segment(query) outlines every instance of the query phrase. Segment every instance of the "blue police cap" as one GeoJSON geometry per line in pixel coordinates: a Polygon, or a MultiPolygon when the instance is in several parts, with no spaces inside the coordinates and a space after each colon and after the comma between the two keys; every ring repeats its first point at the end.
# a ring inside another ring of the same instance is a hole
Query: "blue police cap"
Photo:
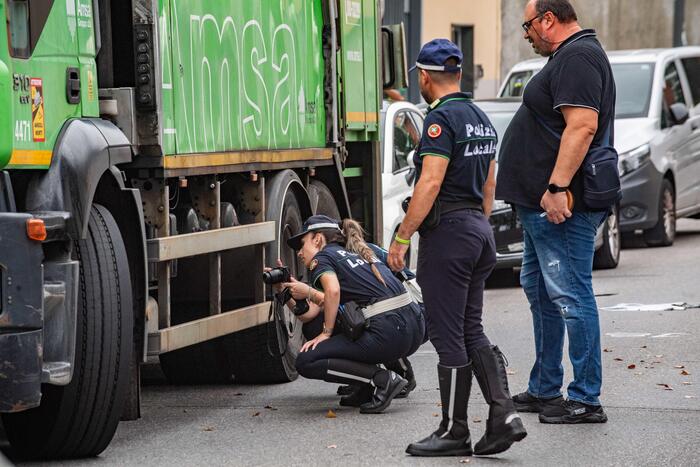
{"type": "Polygon", "coordinates": [[[434,39],[424,45],[419,53],[416,63],[409,71],[413,71],[416,68],[432,71],[447,72],[456,72],[460,71],[462,67],[463,55],[460,49],[451,41],[447,39],[434,39]],[[457,59],[457,65],[446,65],[446,62],[451,58],[457,59]]]}
{"type": "Polygon", "coordinates": [[[341,231],[339,221],[328,216],[322,215],[312,215],[303,224],[301,232],[287,240],[287,245],[296,250],[301,250],[301,240],[303,236],[312,231],[329,230],[336,230],[341,231]]]}

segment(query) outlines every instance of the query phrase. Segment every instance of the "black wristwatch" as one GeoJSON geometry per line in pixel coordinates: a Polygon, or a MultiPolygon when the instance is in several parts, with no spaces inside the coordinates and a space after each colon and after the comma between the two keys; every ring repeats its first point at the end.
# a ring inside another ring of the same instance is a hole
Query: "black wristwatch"
{"type": "Polygon", "coordinates": [[[548,186],[548,191],[553,194],[554,194],[567,191],[569,187],[561,187],[551,182],[548,186]]]}

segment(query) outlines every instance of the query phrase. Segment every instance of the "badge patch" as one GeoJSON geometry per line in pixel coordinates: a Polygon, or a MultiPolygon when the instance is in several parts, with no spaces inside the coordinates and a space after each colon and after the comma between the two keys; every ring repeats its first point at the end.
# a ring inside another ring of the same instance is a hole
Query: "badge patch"
{"type": "Polygon", "coordinates": [[[442,132],[440,125],[436,124],[432,124],[428,129],[427,131],[428,135],[432,138],[436,138],[440,136],[442,132]]]}
{"type": "Polygon", "coordinates": [[[313,271],[318,264],[318,260],[317,259],[313,259],[309,266],[309,270],[313,271]]]}

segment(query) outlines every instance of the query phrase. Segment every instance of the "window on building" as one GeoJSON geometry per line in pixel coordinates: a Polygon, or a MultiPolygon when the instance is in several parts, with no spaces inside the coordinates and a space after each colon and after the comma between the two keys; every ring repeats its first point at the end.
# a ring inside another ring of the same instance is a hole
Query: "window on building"
{"type": "Polygon", "coordinates": [[[463,54],[462,75],[461,88],[463,92],[468,92],[473,93],[475,88],[474,65],[474,30],[473,26],[461,26],[453,25],[452,29],[453,37],[453,42],[459,47],[463,54]]]}

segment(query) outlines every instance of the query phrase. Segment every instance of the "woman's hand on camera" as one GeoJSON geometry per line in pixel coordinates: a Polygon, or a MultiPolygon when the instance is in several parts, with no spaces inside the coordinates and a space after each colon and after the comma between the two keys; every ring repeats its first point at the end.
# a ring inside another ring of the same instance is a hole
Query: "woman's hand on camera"
{"type": "Polygon", "coordinates": [[[318,335],[318,336],[311,340],[306,342],[302,347],[300,352],[304,352],[310,350],[314,350],[318,344],[326,340],[330,339],[331,336],[325,333],[322,333],[318,335]]]}
{"type": "Polygon", "coordinates": [[[292,277],[289,282],[283,283],[280,285],[285,288],[289,288],[293,298],[296,300],[309,299],[311,292],[311,286],[303,282],[298,281],[292,277]]]}

